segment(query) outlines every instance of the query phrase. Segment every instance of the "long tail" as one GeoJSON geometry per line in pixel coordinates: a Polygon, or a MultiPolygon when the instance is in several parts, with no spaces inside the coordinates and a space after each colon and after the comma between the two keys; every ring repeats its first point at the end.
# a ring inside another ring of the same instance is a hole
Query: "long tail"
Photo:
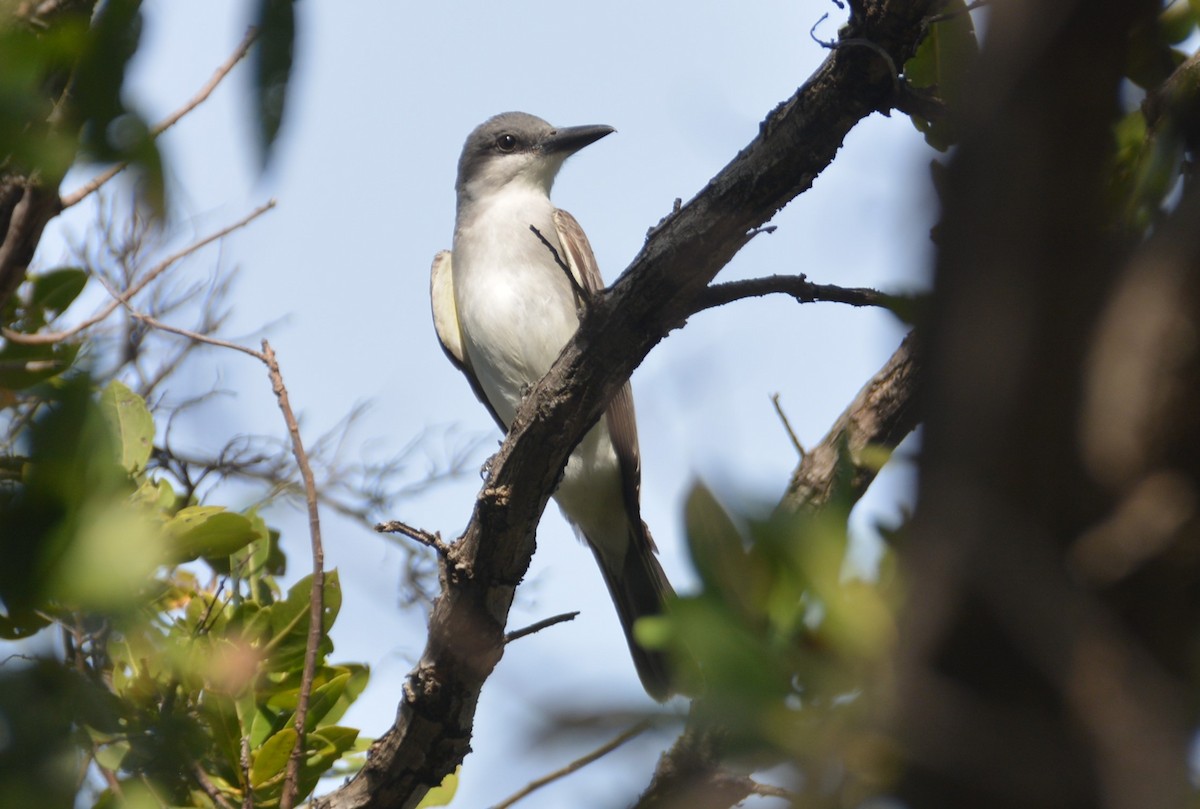
{"type": "Polygon", "coordinates": [[[662,614],[664,607],[665,599],[675,593],[653,551],[653,545],[648,536],[632,536],[620,567],[612,566],[592,547],[617,610],[636,669],[644,688],[649,695],[660,702],[666,700],[673,692],[671,673],[667,657],[663,652],[648,650],[639,645],[634,638],[633,627],[638,618],[662,614]]]}

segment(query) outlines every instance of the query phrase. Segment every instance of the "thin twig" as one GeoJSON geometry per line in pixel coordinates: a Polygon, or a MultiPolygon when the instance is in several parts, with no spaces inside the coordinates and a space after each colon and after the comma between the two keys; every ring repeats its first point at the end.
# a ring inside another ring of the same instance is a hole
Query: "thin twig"
{"type": "Polygon", "coordinates": [[[248,735],[244,735],[241,740],[240,763],[242,772],[243,790],[243,798],[242,809],[254,809],[253,792],[250,773],[251,769],[251,755],[249,739],[248,735]]]}
{"type": "Polygon", "coordinates": [[[260,352],[246,346],[184,328],[165,323],[149,315],[134,310],[126,303],[128,309],[131,316],[152,327],[190,339],[197,342],[242,352],[266,363],[266,357],[260,352]]]}
{"type": "Polygon", "coordinates": [[[777,797],[794,802],[797,797],[795,793],[783,788],[751,780],[751,793],[767,797],[777,797]]]}
{"type": "Polygon", "coordinates": [[[262,353],[267,364],[272,386],[291,438],[294,455],[304,483],[311,541],[313,574],[310,602],[310,623],[294,725],[296,740],[288,761],[279,809],[291,809],[295,800],[300,765],[305,746],[305,726],[315,671],[316,657],[322,634],[324,609],[323,589],[325,580],[323,563],[324,557],[319,518],[317,491],[314,477],[276,357],[268,341],[264,339],[262,343],[262,353]]]}
{"type": "MultiPolygon", "coordinates": [[[[250,26],[244,37],[230,57],[218,67],[211,78],[188,102],[150,129],[150,137],[156,138],[201,104],[204,103],[225,77],[246,55],[258,36],[258,28],[250,26]]],[[[97,190],[131,164],[127,160],[112,166],[75,191],[63,197],[60,203],[64,209],[73,206],[97,190]]]]}
{"type": "Polygon", "coordinates": [[[773,393],[770,397],[775,410],[800,458],[803,459],[806,453],[804,448],[797,435],[793,429],[788,418],[782,408],[779,393],[773,393]]]}
{"type": "Polygon", "coordinates": [[[72,328],[58,332],[43,332],[35,334],[25,334],[3,329],[3,336],[13,342],[25,344],[47,344],[60,342],[70,338],[105,319],[119,307],[125,304],[152,281],[177,262],[213,242],[218,240],[247,225],[260,216],[276,206],[276,201],[271,199],[238,221],[215,232],[197,241],[162,260],[144,276],[119,295],[94,316],[86,319],[72,328]]]}
{"type": "Polygon", "coordinates": [[[507,798],[494,805],[490,809],[507,809],[536,790],[573,773],[613,751],[649,729],[653,724],[651,720],[643,720],[619,735],[612,740],[582,757],[557,770],[531,782],[507,798]]]}
{"type": "Polygon", "coordinates": [[[541,620],[523,628],[506,633],[504,641],[507,644],[524,637],[535,633],[556,624],[573,620],[580,614],[578,610],[566,613],[560,614],[541,620]]]}
{"type": "Polygon", "coordinates": [[[201,766],[199,762],[195,762],[193,765],[192,773],[197,782],[206,795],[218,805],[222,809],[233,809],[233,807],[224,797],[201,766]]]}
{"type": "Polygon", "coordinates": [[[868,306],[890,308],[903,298],[868,288],[847,288],[834,285],[812,283],[803,275],[774,275],[766,277],[710,285],[698,296],[690,311],[695,313],[746,298],[777,294],[790,295],[800,303],[821,302],[842,303],[857,307],[868,306]]]}
{"type": "Polygon", "coordinates": [[[384,533],[399,533],[427,547],[434,549],[440,556],[447,556],[452,548],[442,540],[439,533],[433,533],[411,526],[399,521],[393,520],[374,525],[375,532],[384,533]]]}
{"type": "Polygon", "coordinates": [[[238,351],[249,355],[267,364],[267,359],[262,353],[243,345],[163,322],[152,316],[134,309],[127,296],[116,290],[108,280],[101,275],[95,275],[97,279],[106,289],[118,304],[123,305],[130,316],[137,320],[157,329],[185,337],[195,342],[238,351]]]}
{"type": "Polygon", "coordinates": [[[556,248],[540,231],[537,227],[531,224],[529,228],[550,252],[556,263],[563,271],[571,284],[577,300],[586,303],[590,298],[589,293],[581,286],[580,282],[573,273],[556,248]]]}
{"type": "Polygon", "coordinates": [[[877,43],[865,37],[852,37],[836,40],[822,40],[815,33],[816,29],[829,15],[824,13],[810,29],[810,38],[819,45],[831,51],[847,47],[864,47],[874,52],[882,58],[887,65],[893,86],[894,98],[899,98],[902,93],[900,75],[894,59],[884,48],[877,43]]]}

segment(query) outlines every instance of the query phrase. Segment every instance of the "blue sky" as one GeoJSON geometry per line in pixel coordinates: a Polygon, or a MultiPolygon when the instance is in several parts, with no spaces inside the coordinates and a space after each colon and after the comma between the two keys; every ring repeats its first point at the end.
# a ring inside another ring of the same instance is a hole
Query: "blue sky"
{"type": "MultiPolygon", "coordinates": [[[[284,129],[270,170],[258,175],[248,121],[248,72],[243,64],[207,103],[162,138],[173,189],[172,236],[179,244],[237,219],[270,196],[279,208],[178,271],[185,277],[205,277],[218,259],[240,268],[229,335],[245,334],[267,324],[307,438],[331,428],[359,401],[373,403],[346,451],[382,458],[426,430],[482,438],[468,466],[481,465],[500,439],[486,412],[438,349],[428,310],[428,269],[433,253],[450,245],[455,164],[465,134],[493,113],[520,108],[561,125],[605,123],[619,130],[569,161],[553,191],[556,204],[573,212],[587,230],[607,281],[617,277],[676,198],[688,199],[753,136],[766,112],[793,93],[827,54],[808,35],[823,13],[818,35],[830,40],[846,15],[831,0],[659,3],[446,2],[422,4],[301,0],[298,60],[284,129]]],[[[730,504],[769,504],[779,497],[797,458],[769,400],[776,393],[804,444],[815,443],[855,392],[895,348],[903,331],[886,313],[778,300],[749,301],[697,316],[654,350],[633,377],[642,446],[644,515],[660,546],[665,568],[681,590],[691,581],[680,531],[682,500],[693,481],[704,479],[730,504]]],[[[594,562],[551,505],[539,533],[539,549],[511,620],[514,627],[560,612],[582,609],[579,619],[514,644],[484,691],[456,807],[486,806],[595,746],[597,739],[531,749],[529,735],[556,710],[618,705],[648,710],[594,562]]],[[[922,285],[929,256],[928,231],[937,213],[926,182],[930,152],[907,119],[874,115],[853,131],[834,164],[725,269],[718,280],[803,272],[813,281],[898,290],[922,285]]],[[[335,634],[336,659],[369,662],[373,683],[345,721],[374,737],[391,725],[403,678],[424,646],[422,615],[398,608],[401,554],[386,541],[328,512],[323,517],[328,565],[339,567],[346,600],[335,634]]],[[[246,2],[147,0],[145,46],[134,68],[131,100],[154,121],[190,98],[234,48],[249,22],[246,2]]],[[[283,432],[262,368],[242,357],[214,352],[180,385],[237,391],[180,430],[181,443],[211,449],[236,432],[283,432]]],[[[531,807],[611,807],[624,805],[643,786],[668,735],[643,739],[520,804],[531,807]]],[[[465,526],[480,479],[469,474],[403,502],[393,517],[453,537],[465,526]]],[[[904,474],[890,474],[855,518],[861,531],[893,515],[905,495],[904,474]]],[[[51,225],[38,258],[47,267],[62,259],[67,238],[84,234],[94,214],[82,206],[51,225]]],[[[307,556],[303,515],[277,509],[270,521],[283,529],[296,576],[307,556]]],[[[423,450],[434,464],[447,447],[436,437],[423,450]]]]}

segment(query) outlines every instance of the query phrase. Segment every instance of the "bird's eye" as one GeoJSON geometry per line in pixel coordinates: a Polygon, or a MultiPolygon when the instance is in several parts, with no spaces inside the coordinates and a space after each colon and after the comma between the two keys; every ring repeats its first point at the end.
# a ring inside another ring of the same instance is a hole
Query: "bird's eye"
{"type": "Polygon", "coordinates": [[[503,152],[513,152],[516,148],[518,144],[517,138],[511,134],[505,133],[497,137],[496,141],[496,145],[499,150],[503,152]]]}

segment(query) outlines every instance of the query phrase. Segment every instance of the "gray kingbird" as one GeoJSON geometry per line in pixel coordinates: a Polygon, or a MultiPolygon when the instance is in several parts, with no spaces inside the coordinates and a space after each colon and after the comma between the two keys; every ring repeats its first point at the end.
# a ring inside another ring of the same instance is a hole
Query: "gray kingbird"
{"type": "MultiPolygon", "coordinates": [[[[443,349],[503,430],[507,430],[524,395],[546,373],[578,328],[577,295],[598,293],[604,286],[590,245],[576,218],[552,205],[549,194],[556,175],[569,155],[615,131],[602,125],[557,128],[530,114],[512,112],[494,116],[467,137],[458,166],[456,219],[452,251],[438,252],[431,269],[431,293],[434,324],[443,349]],[[570,270],[573,282],[531,226],[553,245],[570,270]]],[[[616,607],[640,680],[649,695],[663,701],[672,691],[665,655],[642,648],[632,636],[636,619],[662,613],[664,599],[673,592],[655,555],[656,547],[640,515],[640,461],[631,389],[627,382],[612,399],[605,414],[571,454],[554,497],[565,516],[591,548],[616,607]]]]}

